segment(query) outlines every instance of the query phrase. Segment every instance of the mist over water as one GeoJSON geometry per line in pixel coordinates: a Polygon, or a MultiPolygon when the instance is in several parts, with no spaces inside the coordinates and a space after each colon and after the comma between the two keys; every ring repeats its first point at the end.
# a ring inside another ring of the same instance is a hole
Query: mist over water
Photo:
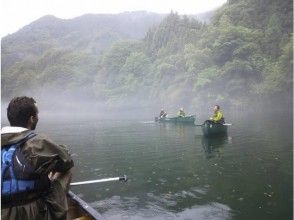
{"type": "MultiPolygon", "coordinates": [[[[128,120],[132,119],[143,120],[154,120],[154,117],[158,116],[161,109],[165,109],[170,117],[175,116],[181,107],[183,107],[187,115],[203,114],[207,117],[211,114],[214,103],[201,111],[188,103],[183,102],[175,103],[168,103],[159,99],[148,99],[143,96],[137,96],[111,100],[107,101],[102,101],[85,91],[84,89],[78,90],[73,89],[64,91],[62,89],[48,88],[34,89],[22,93],[18,95],[32,97],[36,100],[39,110],[39,115],[42,120],[58,118],[58,120],[92,119],[107,120],[128,120]]],[[[6,109],[9,103],[8,99],[2,100],[1,108],[2,118],[6,115],[6,109]]]]}
{"type": "Polygon", "coordinates": [[[88,89],[93,87],[90,81],[88,87],[82,87],[78,89],[65,89],[55,86],[48,86],[27,88],[26,90],[17,94],[13,97],[2,98],[1,103],[1,113],[2,123],[6,118],[6,109],[10,100],[16,96],[24,96],[33,97],[37,103],[41,120],[80,120],[78,119],[90,120],[154,120],[154,117],[158,116],[161,109],[163,109],[167,112],[169,117],[174,117],[182,106],[187,115],[196,115],[196,121],[201,123],[213,114],[213,108],[215,104],[219,105],[227,120],[230,120],[231,115],[254,113],[260,113],[285,112],[292,119],[293,111],[293,99],[287,97],[290,101],[285,103],[283,98],[277,98],[273,100],[262,99],[256,103],[256,100],[249,104],[238,105],[236,106],[227,104],[223,101],[218,102],[215,100],[200,101],[191,103],[194,95],[192,93],[188,94],[180,100],[163,99],[159,97],[150,98],[149,93],[130,96],[122,96],[107,100],[101,100],[88,89]]]}
{"type": "MultiPolygon", "coordinates": [[[[44,89],[31,92],[25,92],[22,94],[33,98],[36,100],[39,110],[40,123],[51,120],[56,121],[69,121],[92,120],[131,120],[152,121],[158,116],[161,109],[163,109],[167,112],[169,117],[176,116],[180,108],[183,107],[187,115],[196,115],[196,124],[200,124],[207,119],[213,114],[213,108],[215,104],[220,105],[221,110],[224,114],[226,121],[230,123],[231,118],[240,114],[244,115],[251,114],[271,114],[275,112],[283,112],[288,115],[290,121],[293,117],[293,110],[291,107],[291,102],[285,105],[261,102],[250,105],[243,106],[243,108],[225,105],[221,105],[215,102],[191,104],[183,102],[177,103],[166,103],[158,99],[150,100],[146,100],[135,97],[109,101],[102,101],[88,94],[81,91],[72,90],[65,92],[61,92],[61,90],[52,90],[46,89],[45,92],[44,89]]],[[[8,100],[2,100],[1,105],[1,116],[2,126],[7,123],[7,112],[8,100]]]]}

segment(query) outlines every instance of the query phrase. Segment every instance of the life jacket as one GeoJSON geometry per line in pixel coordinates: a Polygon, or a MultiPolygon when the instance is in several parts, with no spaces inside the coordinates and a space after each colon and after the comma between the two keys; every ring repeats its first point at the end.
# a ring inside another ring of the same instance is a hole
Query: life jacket
{"type": "Polygon", "coordinates": [[[15,204],[15,202],[22,200],[24,202],[27,200],[33,200],[40,196],[42,192],[48,191],[49,185],[50,187],[50,182],[47,176],[42,176],[35,173],[35,169],[25,157],[21,150],[21,146],[28,140],[36,136],[36,133],[31,132],[24,138],[18,142],[13,144],[2,146],[1,153],[1,195],[2,203],[8,203],[15,204]]]}
{"type": "Polygon", "coordinates": [[[177,117],[185,117],[186,115],[187,114],[183,111],[179,111],[177,115],[179,116],[177,117]]]}

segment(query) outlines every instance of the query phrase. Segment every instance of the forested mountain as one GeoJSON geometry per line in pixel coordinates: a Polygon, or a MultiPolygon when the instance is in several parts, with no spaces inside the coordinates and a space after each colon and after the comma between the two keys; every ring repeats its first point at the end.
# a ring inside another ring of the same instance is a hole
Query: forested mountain
{"type": "MultiPolygon", "coordinates": [[[[109,49],[114,42],[129,40],[137,40],[142,39],[150,27],[157,24],[163,19],[164,15],[140,11],[135,12],[127,12],[119,14],[88,14],[72,19],[60,19],[53,16],[45,16],[26,26],[19,31],[2,39],[1,51],[2,55],[1,61],[2,77],[2,98],[5,99],[18,94],[23,94],[35,89],[46,86],[55,90],[62,89],[73,89],[83,87],[87,87],[88,93],[92,93],[89,88],[90,84],[99,69],[99,64],[105,50],[109,49]]],[[[43,89],[38,92],[47,92],[43,89]]]]}
{"type": "Polygon", "coordinates": [[[293,37],[292,23],[293,19],[293,0],[229,0],[226,4],[215,12],[208,24],[190,17],[182,16],[172,12],[162,20],[162,15],[138,14],[124,14],[114,18],[110,15],[97,20],[95,15],[85,15],[75,20],[61,20],[50,16],[42,18],[14,34],[2,39],[2,98],[8,99],[14,95],[19,95],[37,88],[39,93],[58,91],[58,95],[85,94],[98,102],[121,105],[128,103],[136,103],[143,106],[152,103],[167,107],[189,106],[192,110],[216,103],[234,107],[241,107],[253,103],[267,102],[292,103],[293,37]]]}

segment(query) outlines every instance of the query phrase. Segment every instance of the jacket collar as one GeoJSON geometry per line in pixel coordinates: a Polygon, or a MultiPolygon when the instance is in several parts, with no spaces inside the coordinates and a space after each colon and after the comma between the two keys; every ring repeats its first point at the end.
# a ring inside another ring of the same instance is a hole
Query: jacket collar
{"type": "Polygon", "coordinates": [[[1,134],[16,133],[18,133],[29,130],[26,128],[21,127],[17,127],[5,126],[7,127],[3,127],[1,130],[1,134]]]}

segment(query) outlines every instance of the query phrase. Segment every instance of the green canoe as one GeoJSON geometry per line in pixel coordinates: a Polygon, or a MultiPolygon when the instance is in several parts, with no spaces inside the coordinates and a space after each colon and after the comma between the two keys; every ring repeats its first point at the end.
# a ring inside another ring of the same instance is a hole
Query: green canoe
{"type": "Polygon", "coordinates": [[[171,117],[161,118],[155,117],[155,120],[156,122],[167,123],[165,122],[170,123],[187,124],[194,124],[195,120],[195,117],[193,116],[188,116],[184,117],[171,117]]]}
{"type": "Polygon", "coordinates": [[[223,135],[227,134],[228,124],[215,123],[215,122],[208,120],[206,121],[205,121],[201,127],[202,127],[202,131],[205,136],[210,136],[223,135]]]}

